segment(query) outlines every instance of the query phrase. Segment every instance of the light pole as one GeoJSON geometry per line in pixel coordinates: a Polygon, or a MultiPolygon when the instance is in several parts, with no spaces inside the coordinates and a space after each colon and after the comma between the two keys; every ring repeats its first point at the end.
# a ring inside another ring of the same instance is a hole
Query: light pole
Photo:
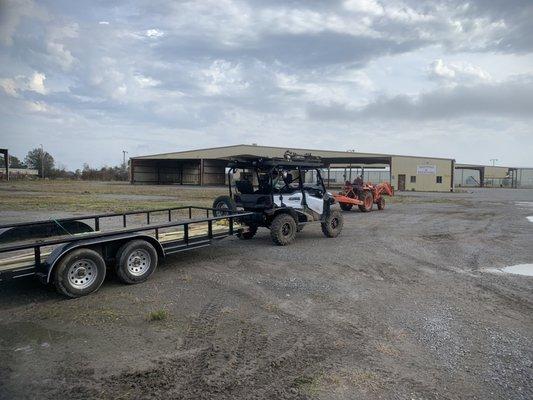
{"type": "Polygon", "coordinates": [[[499,160],[497,159],[490,159],[491,163],[492,161],[492,166],[495,166],[495,162],[499,160]]]}
{"type": "Polygon", "coordinates": [[[126,154],[128,154],[128,151],[122,150],[123,156],[123,165],[125,169],[126,163],[126,154]]]}

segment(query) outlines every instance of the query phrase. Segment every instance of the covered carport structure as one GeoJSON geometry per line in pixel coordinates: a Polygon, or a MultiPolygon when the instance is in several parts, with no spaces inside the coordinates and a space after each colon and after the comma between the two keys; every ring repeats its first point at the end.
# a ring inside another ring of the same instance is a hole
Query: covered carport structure
{"type": "Polygon", "coordinates": [[[353,180],[355,176],[353,172],[358,173],[363,168],[367,171],[376,170],[380,172],[375,179],[389,181],[396,190],[445,191],[453,190],[454,172],[454,159],[397,155],[347,151],[317,150],[240,144],[231,146],[176,152],[134,157],[130,158],[130,179],[132,184],[167,184],[190,185],[224,185],[226,177],[226,169],[230,159],[241,157],[262,157],[266,158],[283,157],[287,150],[300,154],[311,154],[322,158],[326,166],[322,174],[328,186],[341,186],[345,179],[353,180]]]}
{"type": "Polygon", "coordinates": [[[230,159],[241,157],[283,157],[287,150],[302,154],[308,153],[322,158],[327,167],[324,177],[329,184],[335,183],[331,173],[331,169],[347,169],[347,177],[351,176],[352,169],[361,168],[389,168],[391,163],[391,156],[380,154],[375,154],[320,150],[315,150],[249,145],[236,145],[231,146],[143,156],[130,158],[130,180],[132,184],[168,184],[191,185],[223,185],[225,181],[225,170],[230,159]]]}

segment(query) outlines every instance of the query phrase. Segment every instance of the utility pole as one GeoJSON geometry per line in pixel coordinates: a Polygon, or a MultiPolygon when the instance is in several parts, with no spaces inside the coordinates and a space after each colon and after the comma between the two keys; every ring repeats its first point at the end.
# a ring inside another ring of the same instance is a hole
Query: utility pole
{"type": "Polygon", "coordinates": [[[495,166],[496,161],[498,161],[498,159],[490,159],[491,163],[492,161],[492,166],[495,166]]]}
{"type": "Polygon", "coordinates": [[[44,148],[42,144],[40,144],[41,150],[41,174],[43,180],[45,177],[44,160],[44,148]]]}
{"type": "Polygon", "coordinates": [[[126,164],[126,155],[128,152],[124,150],[122,150],[123,156],[123,165],[125,168],[126,164]]]}

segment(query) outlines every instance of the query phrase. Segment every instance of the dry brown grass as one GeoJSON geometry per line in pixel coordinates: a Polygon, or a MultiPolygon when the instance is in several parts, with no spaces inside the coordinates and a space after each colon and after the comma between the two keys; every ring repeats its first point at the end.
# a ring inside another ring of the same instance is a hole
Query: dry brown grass
{"type": "Polygon", "coordinates": [[[227,192],[224,187],[210,188],[172,186],[142,185],[132,185],[122,182],[63,181],[17,181],[0,183],[0,209],[18,211],[33,211],[38,210],[84,212],[117,212],[146,209],[173,207],[187,205],[210,206],[214,198],[227,192]]]}

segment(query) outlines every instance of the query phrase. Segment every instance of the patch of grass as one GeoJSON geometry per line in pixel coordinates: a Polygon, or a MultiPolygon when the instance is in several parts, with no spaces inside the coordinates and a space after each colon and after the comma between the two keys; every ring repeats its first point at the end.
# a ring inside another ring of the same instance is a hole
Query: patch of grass
{"type": "Polygon", "coordinates": [[[318,394],[320,390],[320,376],[313,376],[303,375],[296,377],[293,381],[293,387],[299,391],[303,391],[309,395],[314,396],[318,394]]]}
{"type": "Polygon", "coordinates": [[[167,319],[168,318],[168,314],[166,310],[160,309],[162,310],[157,310],[150,312],[148,316],[148,320],[151,322],[158,321],[162,321],[167,319]]]}

